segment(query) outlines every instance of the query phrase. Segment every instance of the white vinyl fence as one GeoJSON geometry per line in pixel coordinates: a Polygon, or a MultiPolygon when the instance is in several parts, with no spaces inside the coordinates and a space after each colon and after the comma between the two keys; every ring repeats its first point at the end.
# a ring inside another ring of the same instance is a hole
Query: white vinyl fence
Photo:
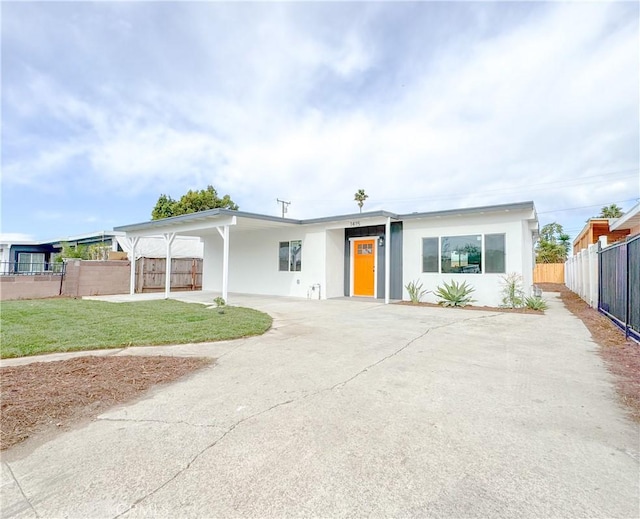
{"type": "Polygon", "coordinates": [[[569,258],[565,264],[565,283],[567,287],[578,295],[593,308],[598,308],[598,243],[590,245],[587,249],[582,249],[579,253],[569,258]]]}

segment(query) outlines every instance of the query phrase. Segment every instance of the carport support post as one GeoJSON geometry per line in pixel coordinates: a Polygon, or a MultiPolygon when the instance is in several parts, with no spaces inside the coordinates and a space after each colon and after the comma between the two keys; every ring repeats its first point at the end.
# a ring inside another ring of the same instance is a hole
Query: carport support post
{"type": "Polygon", "coordinates": [[[172,269],[171,246],[175,238],[175,233],[162,233],[166,243],[166,257],[165,280],[165,299],[168,299],[170,294],[171,277],[172,269]]]}
{"type": "Polygon", "coordinates": [[[229,226],[225,224],[223,235],[223,269],[222,292],[222,296],[226,303],[228,299],[228,273],[229,251],[229,226]]]}
{"type": "Polygon", "coordinates": [[[216,227],[217,230],[221,237],[223,241],[223,266],[222,289],[222,298],[228,303],[228,271],[229,249],[229,225],[224,225],[221,231],[221,227],[216,227]]]}
{"type": "Polygon", "coordinates": [[[130,293],[132,296],[135,292],[136,276],[136,257],[135,252],[136,246],[139,241],[139,237],[128,237],[127,239],[131,249],[130,256],[131,269],[130,276],[130,293]]]}
{"type": "Polygon", "coordinates": [[[391,264],[390,266],[391,258],[391,218],[387,216],[387,220],[385,228],[385,251],[384,249],[385,257],[385,304],[389,304],[390,300],[390,280],[391,264]]]}

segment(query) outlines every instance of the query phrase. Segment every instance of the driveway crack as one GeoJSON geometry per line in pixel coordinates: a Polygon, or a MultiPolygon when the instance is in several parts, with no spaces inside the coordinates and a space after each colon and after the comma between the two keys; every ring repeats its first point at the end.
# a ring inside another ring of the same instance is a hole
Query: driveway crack
{"type": "Polygon", "coordinates": [[[347,384],[371,369],[397,355],[404,351],[416,341],[426,336],[431,331],[447,327],[458,324],[461,322],[483,319],[500,316],[500,313],[469,318],[441,325],[428,328],[424,332],[408,341],[408,342],[398,349],[375,362],[367,366],[348,379],[335,384],[329,388],[319,391],[331,391],[343,387],[347,384]]]}
{"type": "MultiPolygon", "coordinates": [[[[331,391],[344,386],[374,367],[379,365],[404,351],[415,342],[424,337],[432,331],[454,325],[463,322],[499,316],[501,314],[491,314],[493,315],[482,316],[459,320],[445,324],[428,328],[422,333],[413,338],[396,350],[364,368],[346,380],[337,383],[330,387],[313,392],[300,397],[291,399],[277,403],[261,411],[245,417],[232,424],[222,435],[199,451],[187,462],[185,466],[178,471],[163,483],[135,501],[125,510],[113,518],[116,519],[123,516],[133,509],[138,505],[164,488],[179,477],[191,467],[196,460],[209,450],[213,448],[244,422],[260,416],[280,407],[315,396],[323,392],[331,391]]],[[[116,420],[115,421],[154,421],[171,424],[181,422],[166,422],[159,420],[116,420]]]]}
{"type": "Polygon", "coordinates": [[[4,463],[10,473],[12,478],[20,491],[20,492],[24,499],[38,519],[40,516],[35,509],[33,505],[27,496],[15,475],[10,465],[6,461],[2,463],[4,463]]]}
{"type": "Polygon", "coordinates": [[[138,505],[158,492],[175,480],[192,466],[193,463],[206,452],[214,447],[220,442],[236,428],[244,422],[269,412],[277,408],[294,402],[294,400],[289,400],[272,405],[266,409],[243,418],[231,425],[222,435],[199,451],[188,461],[186,465],[163,483],[137,500],[125,510],[113,518],[116,519],[126,514],[138,505]]]}
{"type": "Polygon", "coordinates": [[[413,338],[400,348],[382,358],[375,362],[367,366],[358,372],[348,379],[341,382],[335,384],[329,388],[322,391],[331,391],[343,387],[347,384],[368,371],[370,369],[378,365],[399,354],[410,346],[411,344],[427,335],[433,328],[428,328],[425,332],[413,338]]]}

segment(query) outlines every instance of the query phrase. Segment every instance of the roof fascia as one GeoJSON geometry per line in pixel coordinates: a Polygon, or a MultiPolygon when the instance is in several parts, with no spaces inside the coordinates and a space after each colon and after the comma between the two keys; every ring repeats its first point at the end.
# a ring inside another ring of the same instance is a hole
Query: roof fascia
{"type": "Polygon", "coordinates": [[[638,203],[622,216],[616,219],[610,221],[610,229],[615,230],[626,229],[623,226],[628,224],[630,220],[635,219],[640,213],[640,203],[638,203]]]}
{"type": "Polygon", "coordinates": [[[429,217],[442,217],[464,215],[469,215],[483,213],[513,212],[518,211],[532,211],[533,215],[532,220],[537,220],[537,215],[533,201],[519,203],[495,205],[457,209],[429,212],[414,213],[399,215],[398,218],[403,219],[412,219],[429,217]]]}

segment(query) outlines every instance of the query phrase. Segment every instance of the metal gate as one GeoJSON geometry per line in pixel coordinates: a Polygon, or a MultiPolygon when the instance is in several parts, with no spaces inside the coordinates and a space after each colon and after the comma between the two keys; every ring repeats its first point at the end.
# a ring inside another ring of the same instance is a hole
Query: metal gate
{"type": "Polygon", "coordinates": [[[625,331],[625,337],[632,336],[635,340],[640,340],[640,234],[623,242],[618,243],[599,251],[599,298],[598,309],[610,318],[625,331]]]}

